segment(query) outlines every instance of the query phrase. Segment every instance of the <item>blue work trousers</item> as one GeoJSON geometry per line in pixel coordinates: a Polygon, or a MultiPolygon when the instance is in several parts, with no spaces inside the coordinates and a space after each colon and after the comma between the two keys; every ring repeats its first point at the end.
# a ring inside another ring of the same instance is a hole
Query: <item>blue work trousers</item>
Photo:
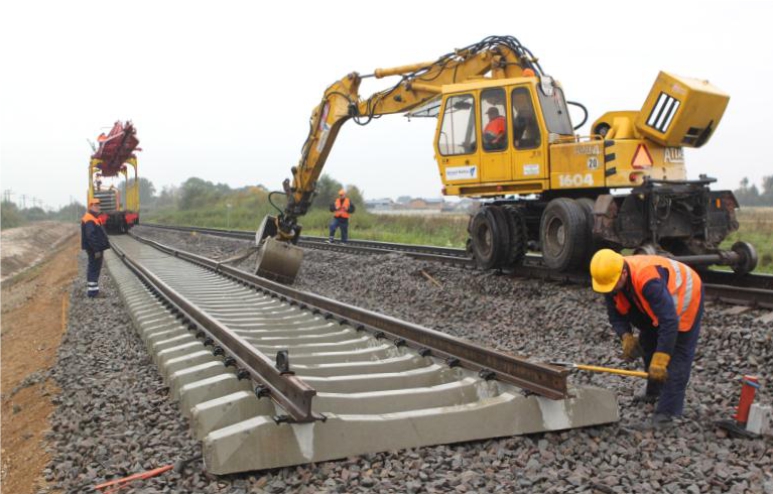
{"type": "MultiPolygon", "coordinates": [[[[659,396],[655,412],[661,414],[673,416],[679,416],[683,413],[685,396],[699,337],[701,320],[704,308],[703,301],[703,291],[701,291],[701,303],[693,325],[689,331],[679,332],[673,352],[667,370],[668,376],[666,381],[662,383],[648,381],[646,393],[650,395],[659,396]]],[[[643,352],[643,358],[645,369],[649,369],[650,363],[657,346],[658,333],[657,328],[651,326],[639,327],[640,331],[639,341],[643,352]]]]}
{"type": "Polygon", "coordinates": [[[329,240],[333,241],[335,237],[336,228],[340,228],[341,232],[341,241],[345,244],[348,240],[348,218],[344,218],[334,217],[329,227],[329,240]]]}
{"type": "Polygon", "coordinates": [[[87,293],[88,297],[96,297],[99,293],[99,285],[98,283],[103,261],[103,254],[98,257],[95,256],[95,251],[87,250],[88,261],[87,274],[87,293]]]}

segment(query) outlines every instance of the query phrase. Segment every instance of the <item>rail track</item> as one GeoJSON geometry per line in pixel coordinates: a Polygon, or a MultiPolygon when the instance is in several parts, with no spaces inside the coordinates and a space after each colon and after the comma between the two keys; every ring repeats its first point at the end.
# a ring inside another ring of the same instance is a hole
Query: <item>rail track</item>
{"type": "MultiPolygon", "coordinates": [[[[761,274],[738,275],[729,271],[703,269],[701,273],[708,300],[752,308],[773,309],[773,275],[761,274]]],[[[326,238],[303,236],[298,242],[302,247],[366,255],[398,252],[417,259],[449,263],[464,267],[475,268],[475,262],[464,249],[358,240],[350,240],[347,244],[335,243],[328,243],[326,238]]],[[[574,272],[555,272],[544,265],[540,256],[531,254],[526,256],[522,265],[508,271],[514,276],[590,285],[590,279],[588,273],[574,272]]],[[[247,240],[254,240],[254,232],[239,230],[225,230],[219,229],[148,224],[149,227],[188,232],[194,231],[205,234],[247,240]]],[[[773,312],[759,317],[766,322],[773,321],[773,312]]]]}
{"type": "Polygon", "coordinates": [[[111,238],[113,250],[106,254],[107,263],[141,336],[196,434],[203,442],[204,458],[209,472],[223,474],[316,462],[366,453],[603,424],[619,420],[616,396],[609,390],[567,385],[568,370],[494,351],[436,331],[265,280],[222,263],[138,237],[122,235],[111,238]]]}

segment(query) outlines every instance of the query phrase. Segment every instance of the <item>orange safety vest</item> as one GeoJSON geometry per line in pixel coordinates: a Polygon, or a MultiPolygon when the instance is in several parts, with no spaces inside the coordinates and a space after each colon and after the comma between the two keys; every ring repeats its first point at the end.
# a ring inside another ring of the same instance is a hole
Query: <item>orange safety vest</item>
{"type": "MultiPolygon", "coordinates": [[[[701,289],[702,283],[698,274],[688,266],[677,261],[659,256],[636,255],[626,257],[625,261],[628,266],[630,279],[636,297],[635,304],[652,319],[653,326],[657,327],[659,323],[658,318],[643,295],[643,289],[648,282],[660,276],[656,267],[665,268],[669,274],[667,287],[674,304],[679,322],[678,327],[679,331],[684,332],[691,329],[697,315],[701,301],[701,289]]],[[[625,316],[630,310],[630,301],[620,292],[615,295],[614,300],[617,310],[625,316]]]]}
{"type": "Polygon", "coordinates": [[[350,215],[348,211],[350,206],[350,200],[347,196],[342,202],[340,198],[335,199],[335,208],[334,217],[339,218],[344,218],[349,219],[350,215]]]}
{"type": "Polygon", "coordinates": [[[496,138],[495,142],[501,141],[504,136],[506,130],[505,119],[503,116],[499,116],[489,122],[484,129],[484,133],[490,133],[496,138]]]}
{"type": "Polygon", "coordinates": [[[84,224],[89,222],[92,221],[97,225],[101,225],[102,224],[98,217],[93,216],[89,211],[87,211],[82,218],[81,222],[84,224]]]}

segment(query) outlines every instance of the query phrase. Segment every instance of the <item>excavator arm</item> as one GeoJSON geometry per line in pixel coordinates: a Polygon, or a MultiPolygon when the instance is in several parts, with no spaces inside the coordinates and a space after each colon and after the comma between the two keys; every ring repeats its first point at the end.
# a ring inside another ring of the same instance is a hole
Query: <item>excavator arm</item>
{"type": "Polygon", "coordinates": [[[348,75],[327,88],[320,103],[314,109],[311,116],[309,134],[304,144],[298,165],[292,168],[292,183],[289,178],[284,181],[283,187],[287,200],[284,210],[276,219],[277,239],[286,241],[296,238],[299,231],[298,218],[306,213],[313,200],[316,184],[342,125],[352,118],[357,124],[364,125],[383,115],[407,112],[439,96],[444,85],[464,82],[491,74],[491,78],[509,78],[522,76],[525,69],[531,69],[539,78],[543,75],[536,58],[512,36],[492,36],[477,43],[442,56],[436,61],[375,70],[372,75],[362,76],[355,72],[348,75]],[[402,76],[396,85],[363,99],[359,96],[359,86],[364,77],[384,78],[390,76],[402,76]]]}
{"type": "Polygon", "coordinates": [[[300,161],[292,170],[292,180],[286,179],[283,183],[286,205],[276,217],[266,216],[256,234],[256,241],[259,251],[255,272],[259,275],[283,282],[292,283],[300,266],[303,251],[293,245],[298,239],[301,229],[298,219],[306,213],[313,202],[317,182],[342,125],[350,119],[362,126],[383,115],[410,111],[440,96],[444,85],[467,82],[487,76],[493,79],[521,77],[526,69],[546,83],[551,79],[544,75],[537,59],[516,38],[509,36],[490,36],[479,42],[446,54],[434,61],[376,70],[368,76],[351,73],[327,88],[320,102],[314,109],[311,116],[309,133],[303,146],[300,161]],[[400,76],[400,81],[390,88],[377,92],[365,99],[361,98],[358,90],[364,77],[384,78],[389,76],[400,76]]]}

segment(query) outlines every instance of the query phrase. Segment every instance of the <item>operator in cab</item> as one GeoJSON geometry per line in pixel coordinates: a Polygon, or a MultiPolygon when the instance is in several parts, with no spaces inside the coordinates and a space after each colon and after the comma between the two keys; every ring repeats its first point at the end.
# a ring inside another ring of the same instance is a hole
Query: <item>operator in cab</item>
{"type": "Polygon", "coordinates": [[[493,106],[487,110],[486,114],[489,120],[484,129],[483,136],[484,149],[491,151],[504,149],[506,145],[506,121],[504,116],[500,115],[499,110],[493,106]]]}
{"type": "Polygon", "coordinates": [[[89,199],[88,209],[81,221],[81,249],[86,251],[88,257],[87,278],[87,297],[94,298],[99,295],[99,280],[103,259],[103,252],[111,247],[106,233],[103,228],[99,219],[100,209],[100,200],[96,198],[89,199]]]}
{"type": "Polygon", "coordinates": [[[352,201],[346,195],[346,191],[342,189],[338,191],[338,196],[330,206],[330,211],[334,213],[334,217],[329,227],[329,243],[333,242],[335,238],[335,232],[339,227],[341,232],[341,240],[344,244],[348,242],[348,221],[351,214],[355,212],[355,207],[352,201]]]}
{"type": "Polygon", "coordinates": [[[613,328],[622,341],[623,357],[629,361],[641,357],[649,376],[645,392],[633,400],[640,403],[657,403],[649,426],[657,428],[670,425],[674,418],[683,415],[685,394],[697,346],[704,307],[702,282],[698,274],[688,266],[669,258],[651,255],[624,256],[610,249],[602,249],[593,256],[590,266],[593,290],[605,294],[608,317],[613,328]],[[638,337],[633,334],[632,326],[639,329],[638,337]]]}

